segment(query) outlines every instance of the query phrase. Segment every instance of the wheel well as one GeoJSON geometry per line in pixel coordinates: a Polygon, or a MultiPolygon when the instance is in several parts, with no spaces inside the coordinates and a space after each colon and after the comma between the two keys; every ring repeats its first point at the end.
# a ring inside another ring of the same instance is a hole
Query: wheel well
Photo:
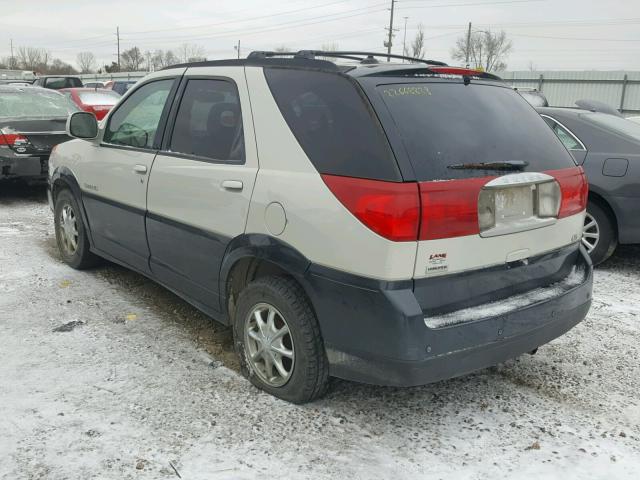
{"type": "Polygon", "coordinates": [[[243,289],[251,282],[259,278],[267,276],[291,276],[288,271],[276,264],[270,261],[253,257],[246,257],[239,260],[234,264],[227,277],[226,290],[227,307],[230,321],[233,322],[235,313],[235,308],[238,296],[243,289]]]}
{"type": "Polygon", "coordinates": [[[62,179],[58,178],[54,183],[51,190],[51,194],[54,205],[55,205],[56,196],[61,190],[66,189],[72,191],[72,187],[69,184],[69,183],[62,179]]]}
{"type": "Polygon", "coordinates": [[[598,204],[602,208],[606,211],[609,217],[611,218],[613,226],[615,230],[616,236],[618,235],[618,223],[617,218],[614,211],[607,201],[600,195],[590,190],[588,200],[598,204]]]}

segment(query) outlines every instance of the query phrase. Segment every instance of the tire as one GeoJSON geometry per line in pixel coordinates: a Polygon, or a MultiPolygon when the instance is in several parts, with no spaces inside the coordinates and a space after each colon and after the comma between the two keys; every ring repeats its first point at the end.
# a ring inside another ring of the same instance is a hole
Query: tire
{"type": "Polygon", "coordinates": [[[609,212],[597,203],[589,200],[586,214],[582,242],[590,256],[594,265],[600,264],[609,258],[614,252],[618,244],[616,231],[613,220],[609,212]],[[596,239],[595,235],[599,236],[596,239]]]}
{"type": "Polygon", "coordinates": [[[75,269],[86,269],[94,266],[99,263],[99,257],[90,252],[90,247],[84,224],[81,217],[79,205],[72,193],[68,189],[64,189],[57,194],[55,202],[54,215],[54,221],[57,245],[61,256],[65,263],[75,269]],[[71,240],[71,237],[75,237],[75,241],[71,240]]]}
{"type": "Polygon", "coordinates": [[[298,404],[305,403],[318,398],[324,394],[328,385],[329,367],[318,323],[310,303],[302,288],[292,278],[269,276],[260,278],[250,283],[239,295],[233,328],[235,345],[243,373],[255,386],[281,399],[298,404]],[[279,360],[283,370],[288,376],[283,374],[275,364],[279,360]],[[258,324],[257,318],[261,319],[264,330],[258,324]],[[268,345],[266,350],[259,345],[268,345]],[[266,363],[271,362],[270,369],[266,363]],[[286,329],[288,333],[282,334],[286,329]],[[250,359],[255,355],[256,359],[250,359]]]}

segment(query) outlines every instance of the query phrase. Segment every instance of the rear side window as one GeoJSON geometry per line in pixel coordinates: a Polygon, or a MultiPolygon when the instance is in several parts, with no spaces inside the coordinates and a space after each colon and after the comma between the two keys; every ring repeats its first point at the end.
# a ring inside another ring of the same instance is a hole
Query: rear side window
{"type": "MultiPolygon", "coordinates": [[[[395,124],[385,127],[398,129],[419,181],[441,180],[496,175],[496,170],[459,169],[451,167],[466,164],[519,161],[528,162],[523,171],[541,171],[575,167],[573,159],[536,111],[515,91],[509,88],[475,83],[465,85],[461,82],[426,82],[381,85],[376,88],[390,112],[395,124]]],[[[499,171],[498,176],[511,172],[499,171]]]]}
{"type": "Polygon", "coordinates": [[[546,123],[550,126],[552,130],[568,150],[584,150],[584,148],[573,134],[553,119],[547,116],[543,116],[546,123]]]}
{"type": "Polygon", "coordinates": [[[385,180],[401,180],[398,168],[385,136],[374,113],[355,85],[350,80],[339,74],[305,70],[265,68],[265,74],[269,87],[284,118],[309,159],[320,173],[327,174],[385,180]]]}
{"type": "Polygon", "coordinates": [[[236,86],[231,81],[208,79],[192,79],[187,82],[177,115],[169,147],[171,151],[222,161],[243,161],[245,156],[242,118],[238,93],[236,86]]]}

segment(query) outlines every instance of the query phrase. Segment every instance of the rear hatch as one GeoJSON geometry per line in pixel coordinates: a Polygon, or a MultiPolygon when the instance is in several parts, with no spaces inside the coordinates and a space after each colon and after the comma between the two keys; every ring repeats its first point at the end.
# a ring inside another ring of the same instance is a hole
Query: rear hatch
{"type": "Polygon", "coordinates": [[[420,219],[414,275],[415,292],[426,314],[443,314],[553,284],[569,276],[577,261],[588,186],[582,170],[533,108],[512,89],[498,81],[468,75],[437,73],[422,68],[396,75],[392,72],[359,78],[383,125],[405,180],[417,182],[420,199],[420,219]]]}

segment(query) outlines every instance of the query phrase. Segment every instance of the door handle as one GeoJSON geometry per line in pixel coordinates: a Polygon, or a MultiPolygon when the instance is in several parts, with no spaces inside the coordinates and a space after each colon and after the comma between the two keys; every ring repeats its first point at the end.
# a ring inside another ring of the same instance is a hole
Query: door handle
{"type": "Polygon", "coordinates": [[[224,189],[228,190],[241,191],[243,188],[243,182],[238,180],[224,180],[221,185],[224,189]]]}
{"type": "Polygon", "coordinates": [[[134,164],[133,170],[135,173],[142,174],[146,174],[147,170],[147,166],[146,165],[136,164],[135,166],[134,164]]]}

